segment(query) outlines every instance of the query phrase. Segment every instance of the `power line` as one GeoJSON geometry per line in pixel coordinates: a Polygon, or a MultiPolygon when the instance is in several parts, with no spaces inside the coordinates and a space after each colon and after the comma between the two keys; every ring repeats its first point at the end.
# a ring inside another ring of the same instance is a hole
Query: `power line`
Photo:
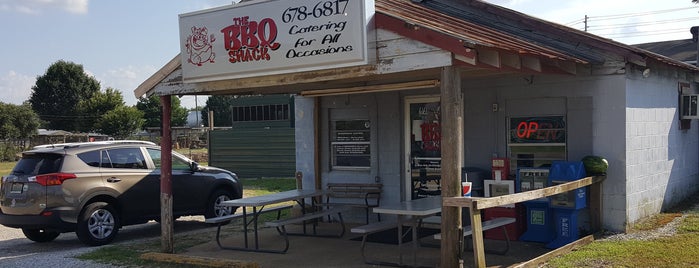
{"type": "Polygon", "coordinates": [[[666,13],[686,10],[693,9],[698,9],[699,7],[699,6],[691,6],[693,7],[689,7],[672,9],[653,11],[630,13],[611,15],[593,16],[589,16],[588,19],[594,19],[599,21],[606,20],[611,20],[632,17],[645,16],[650,15],[654,15],[666,13]]]}
{"type": "Polygon", "coordinates": [[[663,29],[646,31],[629,31],[633,28],[647,26],[665,24],[671,24],[695,20],[699,21],[699,17],[686,17],[666,19],[660,20],[606,24],[599,25],[601,21],[606,21],[617,20],[627,18],[637,18],[646,16],[655,16],[660,14],[684,11],[692,9],[699,9],[699,6],[692,6],[690,7],[679,8],[642,12],[628,13],[611,15],[593,16],[586,15],[583,19],[574,20],[566,24],[567,26],[577,28],[584,31],[589,31],[606,38],[625,38],[645,36],[662,35],[675,34],[689,31],[688,29],[682,28],[663,29]],[[580,24],[583,24],[581,28],[580,24]]]}
{"type": "Polygon", "coordinates": [[[695,20],[699,21],[699,17],[690,17],[686,18],[672,19],[666,20],[652,21],[633,23],[624,23],[604,25],[589,25],[588,28],[590,30],[599,30],[618,29],[650,25],[665,24],[681,22],[695,20]]]}

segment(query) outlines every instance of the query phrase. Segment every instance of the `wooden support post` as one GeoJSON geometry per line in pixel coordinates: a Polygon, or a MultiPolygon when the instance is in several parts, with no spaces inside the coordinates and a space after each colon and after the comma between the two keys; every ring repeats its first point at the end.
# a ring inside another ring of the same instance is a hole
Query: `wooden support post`
{"type": "MultiPolygon", "coordinates": [[[[463,114],[464,110],[459,73],[456,68],[451,66],[442,68],[440,88],[441,92],[441,108],[442,112],[441,129],[442,133],[441,162],[441,184],[442,197],[452,197],[461,196],[461,171],[463,155],[463,114]]],[[[463,267],[462,248],[463,243],[462,216],[462,208],[450,206],[443,206],[441,231],[442,235],[441,246],[441,261],[442,267],[463,267]]]]}
{"type": "Polygon", "coordinates": [[[482,221],[481,210],[476,208],[472,205],[470,208],[471,221],[472,233],[473,255],[474,259],[474,267],[486,267],[484,245],[482,227],[482,221]]]}
{"type": "Polygon", "coordinates": [[[173,224],[172,175],[172,141],[170,125],[171,111],[171,95],[165,95],[160,97],[162,108],[162,112],[161,123],[162,127],[161,150],[161,178],[160,189],[161,211],[161,244],[163,253],[174,253],[174,229],[173,224]]]}

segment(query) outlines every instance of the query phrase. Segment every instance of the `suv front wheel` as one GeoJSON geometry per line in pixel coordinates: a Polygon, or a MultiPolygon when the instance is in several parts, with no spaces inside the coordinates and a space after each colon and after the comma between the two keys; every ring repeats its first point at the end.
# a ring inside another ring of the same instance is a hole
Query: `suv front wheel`
{"type": "Polygon", "coordinates": [[[223,190],[216,190],[210,198],[207,204],[207,208],[205,214],[205,218],[211,218],[229,215],[235,212],[236,208],[229,207],[221,205],[222,202],[230,200],[234,197],[229,191],[223,190]]]}
{"type": "Polygon", "coordinates": [[[114,208],[110,204],[103,202],[95,202],[86,206],[80,216],[77,227],[76,234],[80,241],[91,246],[98,246],[108,244],[114,239],[118,232],[119,228],[119,217],[114,208]]]}

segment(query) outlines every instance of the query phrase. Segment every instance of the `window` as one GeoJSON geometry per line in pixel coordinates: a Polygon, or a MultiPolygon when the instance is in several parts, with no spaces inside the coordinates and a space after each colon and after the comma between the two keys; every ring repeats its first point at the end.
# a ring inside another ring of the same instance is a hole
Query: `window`
{"type": "Polygon", "coordinates": [[[151,158],[154,164],[156,169],[159,169],[161,166],[161,152],[160,150],[152,149],[148,148],[147,151],[151,158]]]}
{"type": "Polygon", "coordinates": [[[330,131],[331,159],[331,164],[333,169],[366,169],[370,168],[370,162],[371,150],[370,146],[371,136],[371,125],[369,120],[361,120],[337,120],[331,121],[330,131]]]}
{"type": "Polygon", "coordinates": [[[516,174],[516,169],[524,167],[530,167],[534,168],[543,167],[548,167],[555,160],[566,160],[566,124],[564,116],[543,116],[541,117],[512,117],[509,121],[508,146],[510,158],[510,168],[511,174],[516,174]]]}
{"type": "MultiPolygon", "coordinates": [[[[107,150],[105,152],[109,160],[110,161],[105,163],[111,163],[111,167],[116,168],[147,169],[144,158],[141,152],[140,148],[120,148],[107,150]]],[[[103,161],[103,167],[106,165],[103,161]]]]}
{"type": "MultiPolygon", "coordinates": [[[[190,162],[177,156],[173,154],[172,159],[172,170],[190,170],[190,162]]],[[[148,148],[147,151],[151,158],[156,168],[156,169],[160,169],[162,164],[161,151],[156,149],[152,149],[148,148]]]]}
{"type": "Polygon", "coordinates": [[[100,149],[95,151],[91,151],[83,153],[77,155],[80,159],[88,165],[94,167],[100,167],[101,159],[101,153],[100,149]]]}
{"type": "Polygon", "coordinates": [[[289,120],[289,104],[271,104],[269,105],[245,106],[232,107],[232,116],[234,122],[255,121],[270,121],[289,120]]]}
{"type": "Polygon", "coordinates": [[[56,154],[24,154],[15,166],[12,171],[12,175],[35,175],[53,173],[57,172],[60,170],[63,158],[62,155],[56,154]]]}

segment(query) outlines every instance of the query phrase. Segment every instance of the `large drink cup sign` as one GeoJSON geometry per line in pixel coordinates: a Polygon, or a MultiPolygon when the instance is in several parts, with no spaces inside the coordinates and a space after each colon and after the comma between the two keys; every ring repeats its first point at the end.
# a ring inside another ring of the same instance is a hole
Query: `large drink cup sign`
{"type": "Polygon", "coordinates": [[[471,197],[471,189],[472,183],[470,182],[462,182],[462,195],[465,197],[471,197]]]}

